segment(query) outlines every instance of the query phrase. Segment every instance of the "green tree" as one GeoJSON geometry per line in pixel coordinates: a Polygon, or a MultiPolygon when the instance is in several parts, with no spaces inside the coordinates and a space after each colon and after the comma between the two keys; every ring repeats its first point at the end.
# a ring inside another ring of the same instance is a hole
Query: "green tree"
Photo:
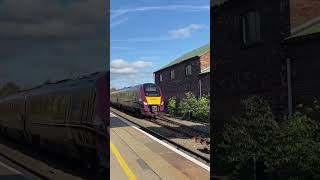
{"type": "Polygon", "coordinates": [[[305,115],[298,112],[290,118],[282,123],[281,130],[272,145],[272,153],[270,153],[270,157],[269,162],[271,162],[269,170],[274,172],[278,174],[281,179],[320,179],[320,159],[319,122],[313,120],[305,115]]]}
{"type": "Polygon", "coordinates": [[[244,176],[248,177],[253,176],[254,173],[253,168],[254,164],[259,164],[263,166],[268,166],[267,158],[270,152],[270,145],[277,134],[279,127],[268,103],[260,97],[256,96],[253,96],[241,101],[241,110],[238,117],[234,117],[232,121],[226,123],[224,130],[222,134],[221,142],[218,142],[215,150],[217,155],[216,159],[221,166],[227,168],[234,176],[244,176]]]}
{"type": "Polygon", "coordinates": [[[110,90],[110,92],[113,92],[117,90],[117,89],[112,87],[110,90]]]}
{"type": "Polygon", "coordinates": [[[168,106],[168,111],[171,116],[176,116],[177,114],[177,104],[176,97],[172,97],[169,99],[168,106]]]}
{"type": "Polygon", "coordinates": [[[189,118],[189,114],[191,118],[194,113],[194,111],[197,107],[197,100],[193,93],[189,92],[188,91],[185,95],[186,97],[181,100],[179,104],[178,110],[181,115],[185,118],[189,118]]]}
{"type": "Polygon", "coordinates": [[[194,117],[198,120],[209,122],[210,116],[210,97],[208,96],[202,96],[202,97],[197,99],[197,103],[196,107],[193,111],[193,113],[194,117]]]}
{"type": "Polygon", "coordinates": [[[1,97],[16,93],[20,90],[20,87],[14,83],[12,82],[8,82],[8,83],[1,87],[0,90],[0,95],[1,97]]]}

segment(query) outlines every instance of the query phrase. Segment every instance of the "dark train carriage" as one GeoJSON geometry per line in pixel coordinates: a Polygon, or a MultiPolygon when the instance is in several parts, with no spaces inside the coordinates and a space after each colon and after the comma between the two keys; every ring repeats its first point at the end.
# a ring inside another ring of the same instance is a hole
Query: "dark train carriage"
{"type": "Polygon", "coordinates": [[[109,159],[108,145],[109,133],[108,129],[109,127],[107,101],[108,93],[106,73],[96,73],[89,76],[86,76],[79,79],[65,80],[40,86],[32,89],[27,90],[22,93],[9,97],[0,101],[1,127],[5,129],[9,127],[15,131],[19,132],[24,136],[26,141],[50,150],[75,158],[79,158],[88,161],[95,161],[99,160],[101,165],[107,167],[109,159]],[[11,104],[16,104],[12,110],[11,104]]]}
{"type": "Polygon", "coordinates": [[[1,100],[0,101],[0,127],[2,132],[4,132],[9,135],[13,138],[18,140],[22,138],[24,138],[24,130],[25,124],[24,120],[25,116],[24,114],[25,110],[25,102],[24,98],[20,98],[24,96],[24,93],[19,93],[19,94],[8,97],[1,100]]]}

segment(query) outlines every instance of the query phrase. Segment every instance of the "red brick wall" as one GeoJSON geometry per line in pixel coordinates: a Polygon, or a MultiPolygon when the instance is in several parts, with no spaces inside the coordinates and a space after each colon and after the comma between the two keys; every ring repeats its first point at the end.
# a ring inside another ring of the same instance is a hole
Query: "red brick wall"
{"type": "Polygon", "coordinates": [[[207,68],[210,67],[210,51],[207,52],[200,57],[200,69],[202,70],[207,68]]]}
{"type": "Polygon", "coordinates": [[[318,0],[290,0],[290,14],[291,28],[294,28],[305,23],[306,22],[320,16],[320,1],[318,0]]]}
{"type": "Polygon", "coordinates": [[[185,93],[191,91],[193,94],[198,95],[199,93],[199,82],[200,64],[199,57],[196,57],[165,69],[155,73],[155,83],[160,86],[160,87],[163,92],[166,102],[170,98],[174,96],[178,98],[179,99],[183,97],[184,97],[185,93]],[[192,75],[188,76],[185,75],[185,67],[190,64],[192,65],[192,75]],[[170,74],[171,69],[175,71],[175,79],[171,79],[170,74]],[[159,81],[159,77],[161,73],[162,74],[163,80],[162,82],[159,81]]]}
{"type": "MultiPolygon", "coordinates": [[[[155,73],[155,82],[161,89],[163,93],[165,101],[165,108],[169,99],[175,96],[179,100],[184,97],[186,92],[192,92],[197,98],[199,95],[199,83],[200,77],[202,80],[202,92],[206,93],[210,91],[210,77],[209,73],[204,75],[199,75],[201,64],[200,66],[201,57],[195,57],[185,61],[155,73]],[[185,75],[185,67],[190,64],[192,65],[192,75],[188,76],[185,75]],[[175,70],[175,79],[171,79],[170,74],[170,70],[175,70]],[[159,79],[161,73],[163,80],[161,83],[159,79]]],[[[203,61],[210,61],[210,56],[208,52],[203,59],[203,61]]],[[[209,62],[207,66],[211,63],[209,62]]]]}

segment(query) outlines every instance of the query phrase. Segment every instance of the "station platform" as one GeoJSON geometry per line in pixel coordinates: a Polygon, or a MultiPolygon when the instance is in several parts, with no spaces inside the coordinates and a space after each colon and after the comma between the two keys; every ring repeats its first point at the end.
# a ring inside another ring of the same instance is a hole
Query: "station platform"
{"type": "Polygon", "coordinates": [[[174,180],[203,180],[210,179],[210,168],[206,165],[180,151],[136,127],[129,122],[112,114],[110,114],[111,125],[110,130],[111,141],[110,174],[111,179],[146,179],[155,180],[159,179],[174,180]]]}

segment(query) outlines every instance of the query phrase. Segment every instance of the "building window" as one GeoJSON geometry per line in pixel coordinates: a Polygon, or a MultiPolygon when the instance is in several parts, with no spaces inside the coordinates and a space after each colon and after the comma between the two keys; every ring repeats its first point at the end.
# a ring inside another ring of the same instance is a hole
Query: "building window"
{"type": "Polygon", "coordinates": [[[186,67],[186,71],[184,72],[186,72],[186,76],[188,76],[192,74],[192,70],[191,65],[187,65],[186,67]]]}
{"type": "Polygon", "coordinates": [[[175,79],[175,71],[173,70],[171,70],[170,75],[171,79],[175,79]]]}
{"type": "Polygon", "coordinates": [[[162,74],[160,74],[159,79],[161,83],[163,81],[162,74]]]}
{"type": "Polygon", "coordinates": [[[251,11],[242,15],[241,19],[242,25],[242,38],[243,44],[248,45],[258,42],[261,39],[260,34],[260,16],[257,11],[251,11]]]}

